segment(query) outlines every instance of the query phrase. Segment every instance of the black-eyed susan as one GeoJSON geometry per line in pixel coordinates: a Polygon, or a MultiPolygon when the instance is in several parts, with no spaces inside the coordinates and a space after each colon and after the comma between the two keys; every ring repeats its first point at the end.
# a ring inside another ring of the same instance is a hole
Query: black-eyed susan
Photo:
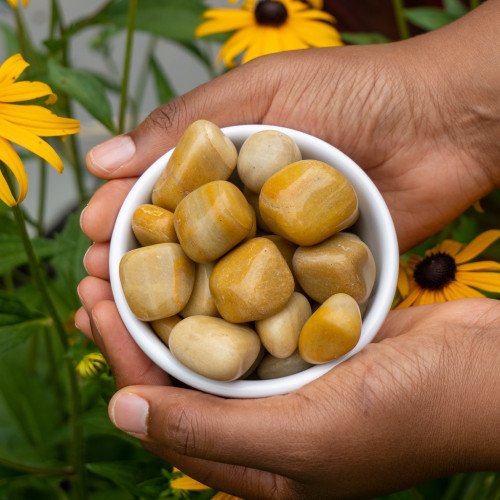
{"type": "Polygon", "coordinates": [[[19,193],[16,201],[6,181],[0,171],[0,199],[10,206],[20,203],[26,196],[28,188],[28,178],[21,159],[13,147],[12,143],[19,145],[44,159],[60,173],[63,169],[63,162],[54,149],[40,137],[63,136],[77,133],[80,127],[79,120],[59,117],[44,107],[35,105],[12,104],[48,96],[48,102],[53,102],[55,97],[51,89],[47,84],[40,82],[17,81],[20,75],[29,65],[19,53],[7,59],[0,67],[0,160],[13,172],[19,187],[19,193]]]}
{"type": "Polygon", "coordinates": [[[476,237],[473,241],[466,245],[452,240],[446,240],[426,252],[424,257],[411,256],[406,264],[401,263],[398,284],[398,289],[403,299],[396,308],[403,308],[415,305],[438,303],[470,297],[485,297],[479,290],[496,293],[500,293],[500,262],[491,261],[469,262],[500,238],[500,230],[489,230],[476,237]]]}
{"type": "MultiPolygon", "coordinates": [[[[170,481],[170,488],[176,491],[203,491],[211,489],[211,488],[196,480],[188,476],[181,472],[178,468],[174,467],[172,472],[178,476],[170,481]]],[[[210,500],[243,500],[238,497],[233,496],[223,492],[219,492],[212,496],[210,500]]]]}
{"type": "Polygon", "coordinates": [[[30,0],[7,0],[7,2],[11,7],[16,8],[20,6],[21,4],[23,7],[27,7],[30,2],[30,0]]]}
{"type": "Polygon", "coordinates": [[[245,0],[239,9],[208,9],[204,14],[205,21],[196,29],[196,36],[201,37],[217,33],[236,31],[223,46],[218,57],[228,68],[234,66],[236,58],[243,53],[242,63],[244,63],[260,56],[283,51],[319,47],[338,46],[342,45],[340,34],[332,25],[334,21],[333,16],[314,7],[319,7],[321,3],[316,0],[310,3],[297,0],[245,0]]]}
{"type": "Polygon", "coordinates": [[[86,355],[85,355],[76,367],[77,372],[84,378],[91,378],[96,376],[105,371],[108,366],[105,359],[101,353],[91,353],[86,355]]]}

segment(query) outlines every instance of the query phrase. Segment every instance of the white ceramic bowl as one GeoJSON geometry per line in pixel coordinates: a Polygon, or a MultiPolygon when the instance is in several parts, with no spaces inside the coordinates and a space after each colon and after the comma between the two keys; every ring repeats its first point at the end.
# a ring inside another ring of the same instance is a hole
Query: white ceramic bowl
{"type": "Polygon", "coordinates": [[[396,234],[389,211],[381,195],[371,180],[357,164],[333,146],[319,139],[299,131],[280,127],[264,125],[242,125],[224,128],[224,132],[239,149],[247,137],[256,132],[270,129],[282,131],[294,139],[300,148],[303,158],[320,160],[332,165],[344,174],[354,186],[359,199],[360,219],[350,231],[356,232],[372,251],[376,263],[377,277],[364,317],[360,340],[354,349],[347,354],[327,364],[317,365],[302,372],[290,376],[268,380],[239,380],[231,382],[222,382],[209,379],[192,371],[177,360],[147,324],[137,319],[128,306],[119,280],[119,263],[125,253],[138,246],[131,228],[132,215],[138,205],[151,202],[152,188],[174,150],[169,151],[155,162],[139,179],[125,200],[116,221],[111,241],[110,256],[110,278],[115,301],[123,322],[141,349],[159,366],[175,378],[199,390],[226,397],[241,398],[255,398],[287,393],[297,389],[319,377],[358,352],[372,340],[381,326],[391,306],[396,286],[399,258],[396,234]]]}

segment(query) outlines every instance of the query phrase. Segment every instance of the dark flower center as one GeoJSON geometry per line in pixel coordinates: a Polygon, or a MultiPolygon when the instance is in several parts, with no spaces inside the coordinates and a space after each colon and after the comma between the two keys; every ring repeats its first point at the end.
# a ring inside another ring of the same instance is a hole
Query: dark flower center
{"type": "Polygon", "coordinates": [[[414,279],[421,288],[433,290],[439,290],[444,288],[449,283],[454,280],[456,272],[456,263],[453,257],[446,253],[439,252],[425,257],[416,267],[414,273],[414,279]]]}
{"type": "Polygon", "coordinates": [[[287,8],[280,1],[270,0],[262,0],[257,3],[255,10],[255,17],[258,24],[278,27],[285,23],[288,16],[287,8]]]}

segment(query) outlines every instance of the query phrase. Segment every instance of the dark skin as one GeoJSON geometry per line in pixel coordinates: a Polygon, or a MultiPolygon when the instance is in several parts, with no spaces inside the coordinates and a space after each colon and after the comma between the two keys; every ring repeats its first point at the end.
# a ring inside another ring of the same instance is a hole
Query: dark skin
{"type": "Polygon", "coordinates": [[[500,24],[500,1],[490,0],[466,18],[438,32],[386,46],[351,47],[280,54],[255,61],[233,71],[154,111],[144,123],[129,133],[136,153],[113,172],[107,171],[97,148],[86,159],[91,173],[112,180],[97,191],[82,216],[82,228],[94,242],[84,261],[90,275],[78,286],[83,306],[75,318],[79,328],[96,341],[110,363],[121,389],[110,403],[110,415],[116,425],[141,439],[146,447],[188,474],[213,487],[246,498],[343,498],[371,496],[401,489],[422,480],[459,471],[495,469],[500,466],[500,450],[495,432],[500,421],[500,406],[491,396],[497,393],[500,382],[498,369],[500,308],[498,301],[471,299],[392,312],[373,343],[351,359],[293,394],[258,400],[229,400],[171,386],[167,376],[140,351],[122,324],[111,295],[107,265],[109,239],[116,214],[137,176],[175,142],[188,124],[201,117],[223,126],[241,123],[270,123],[303,130],[338,146],[362,166],[381,190],[394,218],[402,252],[438,230],[499,184],[500,123],[498,39],[495,28],[500,24]],[[131,393],[144,400],[142,415],[131,406],[131,393]]]}

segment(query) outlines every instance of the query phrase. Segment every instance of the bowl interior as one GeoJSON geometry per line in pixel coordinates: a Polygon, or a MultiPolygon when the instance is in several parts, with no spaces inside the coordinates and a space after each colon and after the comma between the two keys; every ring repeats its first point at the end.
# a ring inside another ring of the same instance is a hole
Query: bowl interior
{"type": "Polygon", "coordinates": [[[361,337],[355,348],[347,354],[329,363],[315,366],[297,374],[272,380],[239,380],[231,382],[214,381],[194,372],[179,362],[153,331],[148,324],[137,319],[128,306],[119,280],[119,263],[124,254],[138,246],[131,228],[132,215],[138,205],[151,202],[152,189],[172,153],[168,152],[156,161],[138,180],[123,203],[115,224],[110,247],[110,280],[117,307],[124,323],[138,345],[155,363],[175,378],[199,390],[226,397],[247,398],[263,397],[291,392],[314,380],[359,351],[375,337],[391,306],[396,286],[399,259],[396,234],[390,214],[384,201],[378,190],[362,169],[344,154],[326,142],[301,132],[281,127],[256,125],[241,125],[223,129],[224,133],[232,140],[238,149],[249,135],[262,130],[279,130],[291,136],[297,143],[304,159],[317,159],[332,165],[344,174],[354,186],[359,200],[360,218],[354,227],[347,230],[356,233],[371,248],[377,268],[376,281],[364,315],[361,337]]]}

